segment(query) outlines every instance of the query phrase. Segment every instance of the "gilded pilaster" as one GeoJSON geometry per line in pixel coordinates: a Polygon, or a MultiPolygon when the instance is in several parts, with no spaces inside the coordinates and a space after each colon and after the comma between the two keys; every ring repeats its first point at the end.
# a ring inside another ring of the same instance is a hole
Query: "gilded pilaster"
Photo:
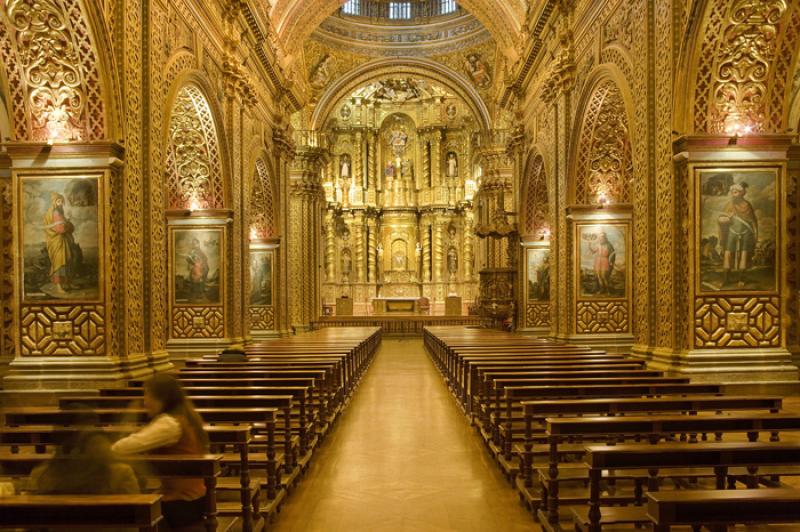
{"type": "Polygon", "coordinates": [[[327,161],[327,153],[325,149],[314,146],[301,146],[297,150],[290,172],[289,201],[290,208],[288,246],[290,274],[289,283],[289,311],[291,325],[297,329],[305,330],[309,328],[312,320],[317,319],[319,306],[319,280],[317,274],[317,266],[321,249],[319,239],[322,232],[321,223],[321,209],[324,198],[321,182],[321,168],[327,161]]]}

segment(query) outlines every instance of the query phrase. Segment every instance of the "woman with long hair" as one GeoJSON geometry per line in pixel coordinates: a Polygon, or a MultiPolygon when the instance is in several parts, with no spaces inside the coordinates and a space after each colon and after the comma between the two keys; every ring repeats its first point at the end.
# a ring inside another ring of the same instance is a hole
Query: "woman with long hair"
{"type": "MultiPolygon", "coordinates": [[[[122,455],[149,452],[167,454],[202,454],[208,452],[208,437],[203,427],[203,421],[192,405],[179,381],[171,375],[159,374],[147,381],[144,386],[144,407],[150,419],[149,423],[138,431],[116,442],[112,447],[113,451],[122,455]]],[[[201,526],[203,522],[205,487],[202,477],[195,479],[162,479],[162,513],[170,530],[192,530],[201,526]]]]}

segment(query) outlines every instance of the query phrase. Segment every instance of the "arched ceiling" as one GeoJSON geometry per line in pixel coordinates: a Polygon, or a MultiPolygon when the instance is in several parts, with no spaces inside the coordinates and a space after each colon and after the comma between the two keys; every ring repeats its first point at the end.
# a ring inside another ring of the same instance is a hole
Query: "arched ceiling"
{"type": "MultiPolygon", "coordinates": [[[[290,59],[294,59],[302,50],[303,45],[312,33],[325,19],[336,11],[347,0],[274,0],[271,16],[281,41],[290,59]]],[[[497,42],[505,55],[513,60],[515,43],[526,14],[526,0],[459,0],[459,5],[476,17],[489,31],[497,42]]]]}

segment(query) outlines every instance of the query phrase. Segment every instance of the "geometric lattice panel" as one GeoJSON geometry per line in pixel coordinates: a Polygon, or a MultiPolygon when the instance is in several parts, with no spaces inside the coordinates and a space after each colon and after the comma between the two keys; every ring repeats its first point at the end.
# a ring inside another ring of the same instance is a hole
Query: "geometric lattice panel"
{"type": "Polygon", "coordinates": [[[250,326],[252,330],[270,331],[274,329],[274,311],[272,306],[259,306],[257,307],[249,307],[250,326]]]}
{"type": "Polygon", "coordinates": [[[222,338],[224,335],[224,328],[223,307],[176,307],[172,309],[172,332],[171,337],[175,339],[208,338],[222,338]]]}
{"type": "Polygon", "coordinates": [[[578,301],[577,306],[577,312],[576,333],[626,333],[630,332],[628,301],[578,301]]]}
{"type": "Polygon", "coordinates": [[[528,303],[526,306],[526,327],[550,327],[550,303],[528,303]]]}
{"type": "Polygon", "coordinates": [[[21,310],[21,354],[25,356],[83,355],[104,355],[106,351],[105,340],[104,305],[98,305],[23,306],[21,310]]]}
{"type": "Polygon", "coordinates": [[[694,321],[695,325],[695,347],[700,348],[729,348],[780,347],[781,341],[780,316],[780,299],[776,296],[765,296],[763,297],[699,297],[695,299],[694,321]]]}

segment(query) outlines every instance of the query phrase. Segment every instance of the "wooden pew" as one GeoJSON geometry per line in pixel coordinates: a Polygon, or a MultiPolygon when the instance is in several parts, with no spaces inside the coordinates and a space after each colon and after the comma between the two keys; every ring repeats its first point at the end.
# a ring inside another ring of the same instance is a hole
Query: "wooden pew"
{"type": "MultiPolygon", "coordinates": [[[[285,490],[281,488],[281,467],[288,458],[284,454],[277,451],[275,440],[275,426],[278,410],[273,408],[197,408],[206,423],[228,424],[237,423],[259,428],[257,430],[266,434],[267,440],[263,453],[252,452],[248,458],[251,472],[254,467],[262,467],[266,472],[267,512],[271,511],[285,495],[285,490]]],[[[99,425],[118,425],[122,419],[132,418],[128,421],[140,424],[148,422],[145,410],[123,408],[109,409],[67,410],[47,407],[21,407],[4,410],[7,427],[18,427],[32,425],[48,425],[69,426],[77,415],[92,416],[99,425]]],[[[241,459],[239,455],[226,455],[224,461],[238,465],[241,459]]]]}
{"type": "MultiPolygon", "coordinates": [[[[249,462],[251,435],[249,426],[208,425],[204,427],[208,435],[211,449],[215,453],[225,453],[230,446],[238,456],[236,464],[239,474],[238,478],[221,478],[217,480],[217,491],[228,491],[235,490],[239,492],[240,505],[235,506],[222,502],[217,504],[220,515],[241,515],[244,531],[254,530],[254,522],[260,515],[260,486],[251,482],[249,462]]],[[[111,425],[86,427],[78,426],[28,425],[30,426],[0,427],[0,446],[10,447],[11,454],[18,454],[21,446],[30,446],[38,453],[45,453],[59,445],[67,439],[87,430],[102,433],[114,441],[136,431],[141,426],[111,425]]],[[[230,463],[230,457],[225,460],[230,463]]]]}
{"type": "MultiPolygon", "coordinates": [[[[125,461],[137,467],[137,471],[146,471],[160,478],[202,478],[206,488],[206,494],[204,498],[204,521],[206,529],[210,532],[217,530],[218,523],[217,512],[216,483],[221,471],[220,463],[222,459],[222,455],[139,455],[127,457],[125,461]]],[[[22,477],[29,477],[34,468],[52,459],[53,454],[18,454],[0,453],[0,472],[1,476],[22,477]]]]}
{"type": "MultiPolygon", "coordinates": [[[[761,432],[770,432],[770,441],[778,441],[779,432],[800,430],[800,415],[786,414],[737,414],[704,416],[680,415],[630,416],[570,418],[546,418],[546,427],[548,446],[548,467],[538,470],[542,489],[542,506],[536,513],[542,524],[547,530],[557,530],[559,526],[559,461],[559,445],[563,442],[601,438],[617,441],[623,438],[643,438],[653,443],[676,434],[689,434],[689,443],[697,443],[697,434],[745,433],[751,442],[756,442],[761,432]]],[[[588,497],[574,502],[586,503],[588,497]]]]}
{"type": "Polygon", "coordinates": [[[162,496],[153,494],[129,495],[23,495],[0,498],[0,528],[41,528],[71,530],[82,529],[108,530],[110,528],[135,528],[143,532],[158,532],[158,523],[162,520],[160,500],[162,496]]]}
{"type": "Polygon", "coordinates": [[[589,469],[590,493],[588,509],[574,510],[576,532],[600,532],[603,525],[629,524],[642,525],[649,523],[648,515],[642,506],[644,497],[643,486],[647,486],[648,492],[659,491],[659,478],[663,469],[678,468],[702,468],[708,470],[715,478],[715,489],[734,488],[737,478],[731,468],[745,469],[744,475],[749,488],[758,488],[758,468],[765,467],[800,465],[800,444],[774,443],[730,443],[715,442],[695,444],[668,444],[594,445],[587,447],[584,461],[589,469]],[[646,475],[645,483],[636,479],[634,497],[636,506],[620,508],[602,507],[601,480],[604,471],[626,471],[637,470],[646,475]]]}
{"type": "Polygon", "coordinates": [[[653,523],[653,532],[669,532],[672,526],[687,525],[695,526],[700,525],[713,526],[716,532],[726,531],[729,525],[738,524],[757,525],[795,523],[800,523],[800,489],[749,489],[748,490],[698,491],[693,490],[669,492],[649,493],[647,511],[653,523]]]}

